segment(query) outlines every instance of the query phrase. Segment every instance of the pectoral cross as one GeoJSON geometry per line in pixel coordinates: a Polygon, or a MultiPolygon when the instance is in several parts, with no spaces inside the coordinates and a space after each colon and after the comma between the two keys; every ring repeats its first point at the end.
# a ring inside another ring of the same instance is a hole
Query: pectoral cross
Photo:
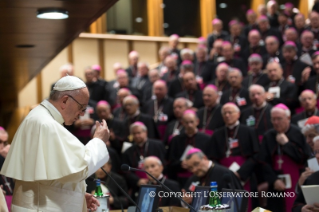
{"type": "Polygon", "coordinates": [[[284,161],[283,161],[280,157],[277,161],[279,169],[282,169],[282,165],[284,161]]]}

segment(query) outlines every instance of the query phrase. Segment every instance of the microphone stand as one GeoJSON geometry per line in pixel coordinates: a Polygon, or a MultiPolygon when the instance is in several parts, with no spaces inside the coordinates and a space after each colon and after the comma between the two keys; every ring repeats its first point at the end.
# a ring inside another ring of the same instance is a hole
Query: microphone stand
{"type": "MultiPolygon", "coordinates": [[[[139,208],[137,209],[141,212],[141,209],[139,207],[131,197],[124,191],[122,187],[118,185],[118,184],[111,175],[108,174],[103,168],[102,166],[101,169],[111,180],[112,178],[113,183],[114,181],[115,183],[124,195],[137,207],[135,208],[139,208]]],[[[122,208],[122,212],[123,212],[123,207],[121,204],[122,208]]]]}

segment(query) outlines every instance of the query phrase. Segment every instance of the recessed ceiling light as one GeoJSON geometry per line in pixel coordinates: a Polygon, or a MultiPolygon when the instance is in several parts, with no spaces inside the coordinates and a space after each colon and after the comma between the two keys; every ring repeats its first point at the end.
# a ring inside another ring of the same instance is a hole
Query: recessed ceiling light
{"type": "Polygon", "coordinates": [[[15,46],[18,48],[32,48],[36,46],[32,44],[31,44],[19,44],[15,46]]]}
{"type": "Polygon", "coordinates": [[[68,11],[59,9],[39,9],[38,11],[37,18],[44,19],[65,19],[69,17],[68,15],[68,11]]]}

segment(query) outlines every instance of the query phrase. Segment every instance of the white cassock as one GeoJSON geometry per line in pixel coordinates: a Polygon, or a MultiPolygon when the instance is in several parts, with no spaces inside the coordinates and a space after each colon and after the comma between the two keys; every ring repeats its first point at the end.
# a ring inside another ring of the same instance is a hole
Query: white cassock
{"type": "Polygon", "coordinates": [[[85,199],[86,187],[85,179],[96,171],[108,161],[109,155],[105,143],[101,140],[97,138],[92,139],[85,146],[62,125],[64,121],[59,111],[48,101],[44,100],[40,105],[33,109],[23,121],[16,133],[13,140],[11,147],[1,171],[1,174],[16,179],[12,203],[12,212],[33,212],[38,211],[61,212],[71,211],[76,212],[87,211],[86,203],[85,199]]]}

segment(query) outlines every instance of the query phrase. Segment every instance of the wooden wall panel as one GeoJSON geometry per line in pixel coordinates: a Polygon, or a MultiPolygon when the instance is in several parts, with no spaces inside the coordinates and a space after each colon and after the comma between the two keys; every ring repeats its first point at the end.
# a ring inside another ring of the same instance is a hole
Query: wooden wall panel
{"type": "Polygon", "coordinates": [[[57,81],[60,77],[60,72],[59,70],[61,66],[69,62],[68,59],[68,49],[66,48],[61,52],[44,68],[41,73],[42,79],[42,99],[48,98],[49,96],[51,85],[53,83],[57,81]]]}
{"type": "Polygon", "coordinates": [[[133,44],[133,50],[135,50],[138,52],[139,52],[141,62],[147,62],[148,64],[152,64],[157,62],[158,55],[157,46],[155,42],[151,42],[147,41],[143,42],[144,41],[134,41],[133,44]]]}
{"type": "Polygon", "coordinates": [[[104,68],[105,66],[104,74],[104,78],[107,80],[112,80],[115,78],[115,74],[113,71],[113,64],[117,62],[121,63],[124,69],[127,68],[128,64],[128,53],[129,51],[128,42],[123,40],[104,40],[104,68]]]}
{"type": "Polygon", "coordinates": [[[37,104],[37,80],[35,76],[19,93],[18,96],[18,107],[20,107],[31,106],[37,104]]]}
{"type": "Polygon", "coordinates": [[[85,80],[84,73],[84,69],[88,66],[94,65],[99,63],[98,48],[98,40],[96,39],[83,39],[79,38],[74,41],[72,45],[73,51],[73,53],[74,75],[79,77],[84,80],[85,80]]]}

